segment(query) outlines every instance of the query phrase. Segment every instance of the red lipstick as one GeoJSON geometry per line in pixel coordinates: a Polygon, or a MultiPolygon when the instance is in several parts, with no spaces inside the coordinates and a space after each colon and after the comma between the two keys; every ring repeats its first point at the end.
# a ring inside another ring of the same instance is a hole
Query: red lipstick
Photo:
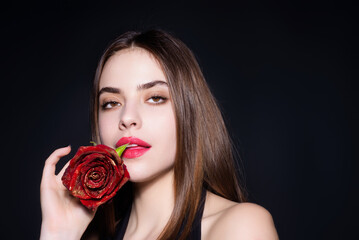
{"type": "Polygon", "coordinates": [[[127,148],[125,150],[122,155],[123,158],[136,158],[141,156],[147,152],[151,147],[151,145],[142,140],[135,137],[123,137],[116,143],[116,147],[123,146],[121,145],[128,144],[127,148]]]}

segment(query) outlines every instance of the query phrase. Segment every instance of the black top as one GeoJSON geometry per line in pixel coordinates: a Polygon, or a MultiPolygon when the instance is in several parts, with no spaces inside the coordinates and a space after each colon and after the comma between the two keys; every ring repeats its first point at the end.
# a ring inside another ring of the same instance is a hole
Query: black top
{"type": "MultiPolygon", "coordinates": [[[[190,234],[187,240],[200,240],[201,238],[201,222],[203,214],[204,207],[206,195],[206,191],[204,188],[202,191],[200,203],[193,223],[190,234]]],[[[124,217],[121,222],[120,222],[116,228],[116,233],[114,239],[115,240],[123,240],[127,227],[131,211],[131,207],[130,206],[124,217]]],[[[183,226],[182,224],[181,228],[180,233],[182,232],[183,226]]]]}

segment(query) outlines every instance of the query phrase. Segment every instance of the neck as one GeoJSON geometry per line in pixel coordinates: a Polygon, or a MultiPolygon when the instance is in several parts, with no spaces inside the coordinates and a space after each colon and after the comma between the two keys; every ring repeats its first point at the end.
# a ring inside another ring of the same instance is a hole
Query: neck
{"type": "Polygon", "coordinates": [[[167,223],[170,217],[174,207],[174,177],[173,170],[171,170],[153,180],[142,183],[134,183],[134,199],[130,218],[128,226],[128,232],[155,235],[160,234],[167,223]]]}

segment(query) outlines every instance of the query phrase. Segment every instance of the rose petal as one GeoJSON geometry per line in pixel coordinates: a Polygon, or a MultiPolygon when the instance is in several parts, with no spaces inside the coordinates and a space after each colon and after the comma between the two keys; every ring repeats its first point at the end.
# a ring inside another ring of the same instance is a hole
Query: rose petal
{"type": "Polygon", "coordinates": [[[86,189],[83,185],[84,179],[84,175],[87,168],[88,170],[88,166],[91,166],[91,163],[94,164],[93,160],[98,159],[103,156],[97,153],[94,153],[90,155],[86,155],[81,161],[81,162],[74,171],[69,185],[69,190],[71,191],[72,195],[81,199],[91,199],[92,197],[91,195],[90,197],[86,191],[86,189]]]}
{"type": "Polygon", "coordinates": [[[66,169],[62,179],[64,185],[71,191],[72,195],[79,198],[82,204],[88,208],[93,210],[102,204],[110,200],[129,179],[130,177],[122,159],[120,158],[115,150],[105,145],[99,145],[95,146],[80,147],[76,154],[70,161],[69,167],[66,169]]]}
{"type": "Polygon", "coordinates": [[[87,188],[91,189],[95,189],[102,188],[105,182],[107,174],[107,170],[102,166],[99,166],[92,168],[86,173],[84,183],[87,188]]]}
{"type": "MultiPolygon", "coordinates": [[[[119,181],[116,179],[120,176],[114,176],[114,173],[118,171],[113,160],[96,153],[86,157],[86,159],[83,163],[83,164],[78,167],[81,168],[82,175],[81,173],[81,183],[83,183],[82,189],[83,187],[83,189],[89,197],[98,199],[104,197],[102,196],[108,192],[108,191],[112,192],[114,188],[113,186],[113,182],[119,181]],[[85,177],[89,170],[90,172],[93,167],[97,167],[99,166],[103,166],[108,171],[106,176],[107,178],[105,183],[103,187],[99,189],[92,189],[87,187],[85,183],[86,179],[85,177]]],[[[118,173],[115,174],[119,175],[118,173]]],[[[87,196],[86,199],[88,199],[87,196]]]]}

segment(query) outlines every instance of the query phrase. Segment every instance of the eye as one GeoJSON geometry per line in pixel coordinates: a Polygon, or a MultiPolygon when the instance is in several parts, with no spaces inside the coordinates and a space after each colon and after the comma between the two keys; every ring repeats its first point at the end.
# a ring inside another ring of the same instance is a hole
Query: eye
{"type": "Polygon", "coordinates": [[[104,103],[101,105],[101,107],[103,110],[115,108],[114,107],[120,106],[122,105],[118,102],[114,101],[108,101],[104,103]]]}
{"type": "Polygon", "coordinates": [[[151,103],[156,104],[160,104],[166,102],[167,98],[166,97],[158,96],[160,95],[156,95],[151,97],[147,100],[151,103]]]}

